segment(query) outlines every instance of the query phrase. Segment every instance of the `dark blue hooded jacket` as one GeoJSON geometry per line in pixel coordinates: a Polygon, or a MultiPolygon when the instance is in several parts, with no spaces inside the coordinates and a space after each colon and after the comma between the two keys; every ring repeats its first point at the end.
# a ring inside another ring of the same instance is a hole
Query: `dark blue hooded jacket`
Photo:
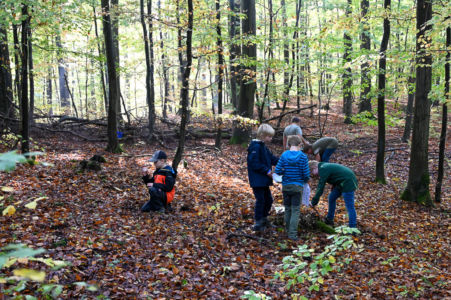
{"type": "Polygon", "coordinates": [[[266,146],[263,141],[257,140],[252,140],[248,148],[247,162],[249,182],[251,187],[266,187],[272,185],[272,178],[267,175],[272,169],[272,166],[276,165],[279,159],[271,153],[271,152],[266,146]]]}

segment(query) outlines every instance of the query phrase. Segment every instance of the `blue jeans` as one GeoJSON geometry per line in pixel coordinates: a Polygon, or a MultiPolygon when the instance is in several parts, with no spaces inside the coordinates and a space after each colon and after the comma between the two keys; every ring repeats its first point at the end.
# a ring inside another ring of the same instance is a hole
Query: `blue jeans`
{"type": "Polygon", "coordinates": [[[331,149],[325,149],[322,155],[321,156],[321,161],[324,162],[329,162],[329,160],[331,156],[335,151],[337,149],[333,148],[329,148],[331,149]]]}
{"type": "Polygon", "coordinates": [[[328,202],[328,211],[327,218],[330,220],[334,220],[335,211],[336,207],[336,200],[342,195],[345,202],[345,205],[347,210],[349,221],[349,227],[356,227],[356,212],[354,204],[354,191],[350,192],[343,192],[343,193],[336,187],[334,187],[329,195],[328,202]]]}
{"type": "Polygon", "coordinates": [[[256,187],[252,188],[256,199],[255,214],[255,220],[258,221],[268,216],[273,202],[273,200],[269,186],[267,187],[256,187]]]}

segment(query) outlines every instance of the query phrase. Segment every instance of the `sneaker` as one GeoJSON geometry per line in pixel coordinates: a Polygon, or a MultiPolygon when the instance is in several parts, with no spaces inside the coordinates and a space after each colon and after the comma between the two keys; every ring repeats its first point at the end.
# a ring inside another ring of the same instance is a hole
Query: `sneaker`
{"type": "Polygon", "coordinates": [[[292,237],[288,236],[288,239],[294,242],[299,241],[299,238],[297,237],[292,237]]]}
{"type": "Polygon", "coordinates": [[[334,227],[334,221],[329,219],[326,217],[325,216],[324,223],[333,227],[334,227]]]}

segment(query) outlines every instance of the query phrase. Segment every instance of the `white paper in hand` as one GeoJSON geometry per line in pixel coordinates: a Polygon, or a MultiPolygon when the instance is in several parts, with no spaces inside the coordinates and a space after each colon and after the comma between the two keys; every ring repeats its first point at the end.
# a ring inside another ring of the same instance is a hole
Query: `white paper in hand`
{"type": "Polygon", "coordinates": [[[310,194],[310,188],[308,183],[305,183],[303,187],[302,202],[303,205],[309,207],[310,205],[310,200],[309,202],[310,194]]]}
{"type": "Polygon", "coordinates": [[[282,181],[282,176],[275,173],[272,174],[273,180],[277,183],[281,183],[282,181]]]}

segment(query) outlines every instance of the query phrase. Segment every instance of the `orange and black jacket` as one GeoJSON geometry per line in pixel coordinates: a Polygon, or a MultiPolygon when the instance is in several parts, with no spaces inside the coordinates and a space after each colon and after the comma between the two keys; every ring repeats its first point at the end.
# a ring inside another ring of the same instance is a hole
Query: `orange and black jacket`
{"type": "Polygon", "coordinates": [[[153,187],[161,190],[166,193],[166,202],[171,203],[174,197],[175,191],[174,187],[177,173],[168,165],[164,167],[156,170],[153,174],[152,179],[148,174],[142,177],[145,184],[149,183],[153,183],[153,187]]]}

